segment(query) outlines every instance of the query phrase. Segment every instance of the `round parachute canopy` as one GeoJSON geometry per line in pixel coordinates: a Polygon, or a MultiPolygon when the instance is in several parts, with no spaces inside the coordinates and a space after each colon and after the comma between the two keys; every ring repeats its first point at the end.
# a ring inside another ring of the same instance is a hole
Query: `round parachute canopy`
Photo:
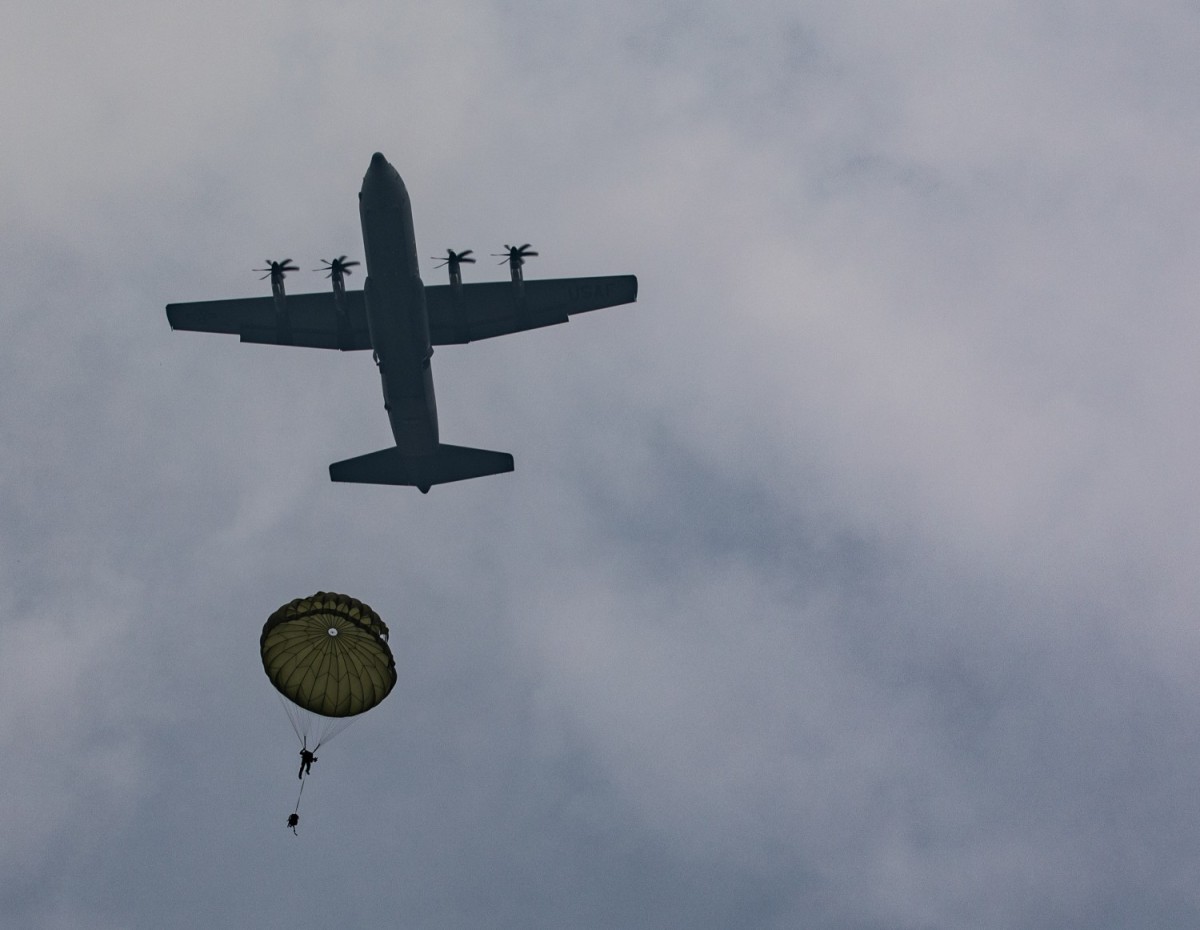
{"type": "Polygon", "coordinates": [[[364,712],[379,704],[391,691],[397,680],[394,660],[387,643],[388,628],[370,607],[351,597],[337,593],[318,592],[310,597],[293,600],[273,613],[263,627],[260,643],[263,666],[274,687],[287,699],[305,710],[328,717],[350,717],[364,712]]]}

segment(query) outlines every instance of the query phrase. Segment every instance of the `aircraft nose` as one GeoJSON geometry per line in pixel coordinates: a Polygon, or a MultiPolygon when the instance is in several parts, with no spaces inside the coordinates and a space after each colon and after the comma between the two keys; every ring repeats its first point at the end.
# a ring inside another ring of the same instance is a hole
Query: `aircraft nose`
{"type": "Polygon", "coordinates": [[[402,181],[396,170],[387,160],[381,152],[375,152],[371,159],[370,165],[364,176],[362,194],[372,191],[374,199],[381,197],[389,201],[407,199],[407,194],[402,181]]]}

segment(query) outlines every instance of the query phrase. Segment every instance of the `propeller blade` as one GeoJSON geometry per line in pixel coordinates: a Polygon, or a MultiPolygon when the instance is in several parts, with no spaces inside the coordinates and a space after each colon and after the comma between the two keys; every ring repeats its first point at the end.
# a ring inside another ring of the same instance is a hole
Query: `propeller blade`
{"type": "Polygon", "coordinates": [[[298,267],[292,264],[291,258],[279,262],[271,260],[266,260],[267,268],[254,269],[255,272],[263,272],[267,273],[259,280],[264,280],[268,277],[283,279],[287,272],[298,271],[298,267]]]}
{"type": "Polygon", "coordinates": [[[331,277],[335,273],[348,274],[353,273],[349,270],[353,266],[357,266],[362,263],[356,260],[346,261],[346,255],[339,258],[332,260],[321,259],[324,267],[315,270],[319,271],[323,270],[328,272],[327,277],[331,277]]]}
{"type": "Polygon", "coordinates": [[[440,268],[448,264],[471,263],[475,263],[476,259],[467,257],[472,254],[474,250],[468,249],[460,253],[456,253],[453,249],[447,249],[445,257],[431,257],[435,260],[440,260],[440,264],[436,266],[440,268]]]}

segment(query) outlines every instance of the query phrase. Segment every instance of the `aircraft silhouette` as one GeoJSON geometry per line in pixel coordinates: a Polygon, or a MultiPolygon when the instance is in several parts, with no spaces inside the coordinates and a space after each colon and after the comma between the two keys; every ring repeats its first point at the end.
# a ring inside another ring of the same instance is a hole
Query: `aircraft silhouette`
{"type": "Polygon", "coordinates": [[[272,296],[169,304],[165,310],[172,329],[237,334],[243,342],[349,350],[374,350],[395,446],[335,463],[329,466],[332,481],[417,486],[424,494],[434,485],[514,470],[511,454],[440,443],[431,365],[434,345],[459,344],[566,322],[572,314],[636,301],[638,281],[634,275],[533,280],[523,280],[523,259],[537,254],[528,244],[504,247],[511,281],[463,284],[460,264],[474,262],[470,251],[449,251],[442,264],[449,267],[450,285],[427,286],[420,280],[410,201],[403,180],[381,153],[374,153],[358,198],[368,274],[362,291],[346,290],[344,278],[357,263],[344,256],[324,263],[333,291],[286,296],[283,277],[296,269],[289,258],[260,269],[271,280],[272,296]]]}

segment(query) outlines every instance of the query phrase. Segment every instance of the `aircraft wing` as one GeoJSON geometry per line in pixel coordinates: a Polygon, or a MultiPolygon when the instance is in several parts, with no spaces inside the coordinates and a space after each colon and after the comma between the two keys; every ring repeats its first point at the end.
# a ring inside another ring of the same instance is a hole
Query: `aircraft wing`
{"type": "Polygon", "coordinates": [[[277,316],[274,297],[263,297],[168,304],[165,310],[172,329],[239,335],[242,342],[338,349],[345,351],[367,349],[371,346],[362,291],[346,291],[344,297],[345,316],[340,316],[332,291],[291,295],[285,298],[285,316],[277,316]]]}
{"type": "Polygon", "coordinates": [[[525,280],[520,287],[510,282],[465,283],[458,292],[449,285],[427,286],[425,290],[431,340],[434,345],[459,344],[566,322],[574,314],[635,301],[637,294],[637,277],[632,275],[578,278],[525,280]]]}

